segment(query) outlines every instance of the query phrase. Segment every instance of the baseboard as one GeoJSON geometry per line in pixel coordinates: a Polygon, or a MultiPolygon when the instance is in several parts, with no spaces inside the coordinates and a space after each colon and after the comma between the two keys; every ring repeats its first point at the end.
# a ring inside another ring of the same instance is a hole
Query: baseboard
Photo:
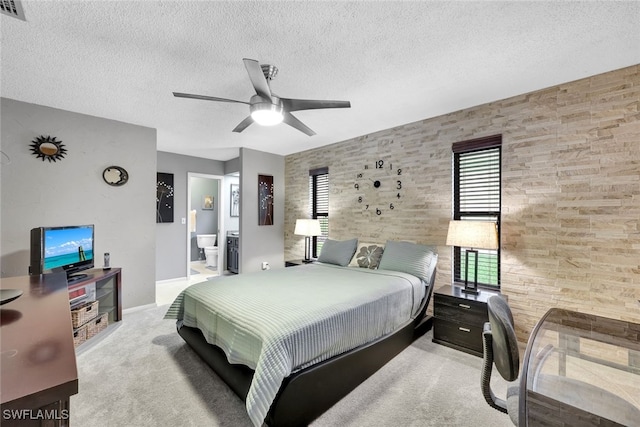
{"type": "Polygon", "coordinates": [[[173,282],[180,281],[186,281],[187,279],[187,277],[185,276],[183,277],[167,279],[156,281],[156,286],[165,284],[169,284],[173,282]]]}
{"type": "Polygon", "coordinates": [[[151,303],[153,304],[148,304],[139,306],[131,307],[132,308],[123,309],[123,315],[128,314],[139,311],[144,310],[149,308],[153,308],[157,307],[157,303],[151,303]]]}

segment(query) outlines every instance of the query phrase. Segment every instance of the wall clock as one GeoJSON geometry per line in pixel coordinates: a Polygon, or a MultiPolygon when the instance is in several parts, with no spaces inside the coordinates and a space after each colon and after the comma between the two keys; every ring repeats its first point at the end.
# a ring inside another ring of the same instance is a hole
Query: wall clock
{"type": "Polygon", "coordinates": [[[106,183],[112,186],[121,186],[125,184],[128,180],[129,176],[127,171],[123,168],[118,166],[110,166],[105,168],[103,172],[103,178],[106,183]]]}
{"type": "Polygon", "coordinates": [[[403,197],[402,170],[397,164],[387,160],[380,159],[370,164],[365,164],[363,170],[357,173],[354,185],[357,195],[356,203],[362,208],[363,212],[371,212],[379,216],[393,211],[402,197],[403,197]]]}

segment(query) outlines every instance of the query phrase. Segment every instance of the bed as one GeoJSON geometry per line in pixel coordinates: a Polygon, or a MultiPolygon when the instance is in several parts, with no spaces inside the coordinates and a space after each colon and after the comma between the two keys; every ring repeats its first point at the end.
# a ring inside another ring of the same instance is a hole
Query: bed
{"type": "Polygon", "coordinates": [[[435,248],[403,242],[388,242],[377,269],[344,266],[345,255],[351,258],[356,249],[350,249],[342,256],[324,258],[324,262],[225,277],[191,286],[181,293],[167,311],[165,318],[177,320],[178,332],[195,351],[230,387],[245,402],[248,414],[254,425],[260,426],[264,423],[272,427],[307,425],[372,374],[412,342],[418,327],[431,327],[425,320],[425,314],[433,289],[437,256],[435,248]]]}

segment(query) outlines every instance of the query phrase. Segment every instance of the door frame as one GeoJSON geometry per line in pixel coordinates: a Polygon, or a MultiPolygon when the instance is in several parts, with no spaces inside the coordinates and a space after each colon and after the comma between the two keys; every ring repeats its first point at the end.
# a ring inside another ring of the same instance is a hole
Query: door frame
{"type": "MultiPolygon", "coordinates": [[[[220,270],[223,268],[222,262],[226,248],[226,239],[222,239],[221,236],[226,236],[223,217],[226,208],[226,201],[228,198],[223,188],[224,180],[224,176],[220,175],[192,172],[187,172],[187,195],[186,218],[190,219],[191,201],[191,178],[202,178],[216,180],[218,181],[218,190],[216,196],[218,202],[217,205],[218,215],[218,234],[217,238],[218,242],[218,274],[223,275],[224,270],[220,270]]],[[[191,259],[191,234],[189,229],[189,225],[187,222],[186,231],[186,277],[188,281],[191,277],[191,271],[190,267],[191,259]]]]}

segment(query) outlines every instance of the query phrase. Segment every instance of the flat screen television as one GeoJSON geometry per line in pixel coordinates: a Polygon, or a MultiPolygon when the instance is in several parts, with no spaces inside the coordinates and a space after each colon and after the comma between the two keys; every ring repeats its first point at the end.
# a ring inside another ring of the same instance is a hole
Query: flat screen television
{"type": "Polygon", "coordinates": [[[31,229],[30,262],[29,274],[36,275],[62,271],[66,272],[68,281],[72,282],[85,278],[87,274],[76,274],[81,271],[94,268],[94,225],[82,225],[80,226],[46,227],[40,227],[31,229]]]}

